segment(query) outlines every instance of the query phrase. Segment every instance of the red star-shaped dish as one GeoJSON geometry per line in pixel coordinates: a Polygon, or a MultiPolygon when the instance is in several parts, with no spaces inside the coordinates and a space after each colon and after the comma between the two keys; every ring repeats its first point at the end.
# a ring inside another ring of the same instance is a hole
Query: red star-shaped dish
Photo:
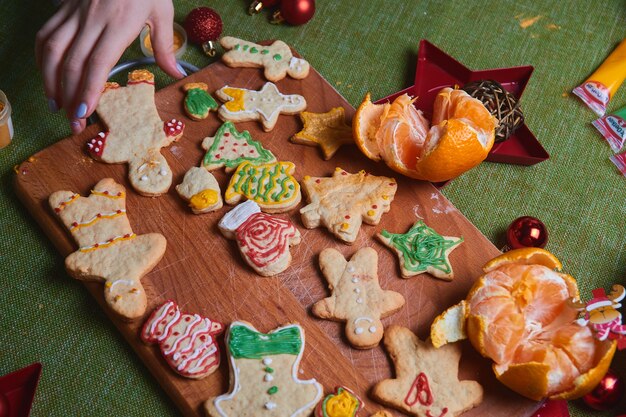
{"type": "MultiPolygon", "coordinates": [[[[414,85],[377,101],[379,103],[392,100],[405,93],[417,98],[414,105],[425,113],[426,117],[431,118],[433,103],[438,92],[443,88],[457,85],[461,87],[469,82],[487,79],[495,80],[516,97],[520,99],[534,69],[532,66],[525,66],[472,71],[437,47],[426,40],[420,40],[415,81],[414,85]]],[[[486,161],[524,165],[532,165],[548,159],[549,155],[529,129],[524,122],[506,141],[495,143],[486,161]]]]}
{"type": "Polygon", "coordinates": [[[28,417],[30,412],[35,393],[41,373],[42,367],[41,363],[35,363],[26,367],[1,377],[0,378],[0,416],[5,417],[28,417]]]}

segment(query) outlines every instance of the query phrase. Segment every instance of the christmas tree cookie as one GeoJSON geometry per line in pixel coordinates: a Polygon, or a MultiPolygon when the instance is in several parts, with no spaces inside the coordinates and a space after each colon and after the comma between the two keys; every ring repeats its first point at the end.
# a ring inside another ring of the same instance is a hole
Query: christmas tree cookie
{"type": "Polygon", "coordinates": [[[253,140],[248,131],[239,132],[232,122],[224,122],[213,137],[208,137],[203,140],[202,146],[207,152],[202,162],[202,166],[210,171],[225,167],[227,173],[237,168],[242,162],[246,161],[256,164],[263,164],[276,161],[276,159],[270,151],[263,148],[260,142],[253,140]]]}
{"type": "Polygon", "coordinates": [[[260,206],[262,211],[270,213],[278,213],[288,211],[297,205],[301,199],[300,185],[293,175],[296,166],[291,162],[282,161],[259,165],[247,161],[240,164],[232,176],[225,193],[225,200],[227,204],[233,205],[238,203],[243,198],[254,201],[260,206]]]}
{"type": "Polygon", "coordinates": [[[377,236],[381,242],[396,252],[399,258],[402,276],[407,278],[427,272],[437,278],[449,281],[453,280],[453,270],[449,260],[450,253],[463,242],[463,238],[442,236],[428,226],[420,219],[405,234],[395,234],[384,230],[377,236]]]}
{"type": "Polygon", "coordinates": [[[217,110],[218,104],[208,91],[208,85],[200,82],[198,83],[188,83],[183,86],[183,90],[187,93],[184,100],[184,107],[187,114],[192,120],[202,120],[208,117],[209,112],[217,110]]]}
{"type": "Polygon", "coordinates": [[[205,402],[205,410],[210,417],[270,416],[277,417],[309,417],[323,394],[323,387],[315,379],[305,380],[299,379],[299,364],[303,354],[305,340],[304,331],[299,324],[291,324],[273,330],[267,334],[260,333],[250,323],[235,321],[230,325],[226,339],[230,366],[230,389],[228,393],[210,399],[205,402]]]}
{"type": "Polygon", "coordinates": [[[304,226],[309,229],[324,226],[337,237],[346,243],[353,243],[356,239],[362,223],[374,225],[378,224],[383,214],[390,210],[390,205],[394,197],[397,187],[396,179],[370,175],[363,171],[355,174],[351,174],[337,167],[332,177],[315,177],[305,176],[301,185],[310,204],[300,209],[304,226]]]}

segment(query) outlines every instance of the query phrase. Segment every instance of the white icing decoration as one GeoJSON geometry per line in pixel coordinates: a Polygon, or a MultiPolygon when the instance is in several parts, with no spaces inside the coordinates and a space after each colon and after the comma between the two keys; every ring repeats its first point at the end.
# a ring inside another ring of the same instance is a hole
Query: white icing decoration
{"type": "Polygon", "coordinates": [[[355,267],[353,265],[349,265],[351,266],[348,266],[347,271],[351,273],[355,272],[355,267]]]}
{"type": "Polygon", "coordinates": [[[178,346],[182,339],[188,336],[191,331],[192,327],[197,323],[203,319],[198,315],[196,313],[192,322],[188,324],[184,334],[177,339],[172,345],[169,349],[164,351],[164,354],[169,354],[176,350],[178,346]]]}
{"type": "Polygon", "coordinates": [[[156,339],[160,342],[166,339],[171,328],[175,322],[179,319],[181,314],[179,309],[177,309],[173,318],[168,322],[166,326],[163,330],[162,335],[156,339]]]}
{"type": "Polygon", "coordinates": [[[358,294],[362,291],[358,288],[355,288],[354,291],[357,295],[358,294]]]}
{"type": "Polygon", "coordinates": [[[238,205],[224,215],[218,224],[218,228],[232,232],[236,231],[238,227],[246,221],[251,215],[262,212],[258,204],[252,200],[248,200],[238,205]]]}
{"type": "Polygon", "coordinates": [[[147,175],[143,175],[142,177],[141,175],[140,181],[146,181],[148,180],[148,176],[147,175]]]}
{"type": "Polygon", "coordinates": [[[264,405],[266,409],[271,410],[275,409],[277,405],[273,402],[268,402],[264,405]]]}
{"type": "Polygon", "coordinates": [[[118,279],[120,280],[110,281],[109,291],[111,291],[114,286],[118,284],[126,284],[130,286],[138,285],[137,284],[137,282],[132,280],[128,280],[118,279]]]}
{"type": "Polygon", "coordinates": [[[271,374],[267,373],[264,377],[264,381],[269,382],[271,382],[273,380],[273,376],[271,374]]]}
{"type": "Polygon", "coordinates": [[[100,149],[96,147],[95,149],[94,149],[97,154],[100,150],[100,149]]]}
{"type": "Polygon", "coordinates": [[[377,329],[375,326],[370,326],[372,327],[368,327],[370,328],[368,329],[370,333],[376,333],[377,329]]]}
{"type": "Polygon", "coordinates": [[[355,334],[359,335],[363,333],[364,329],[360,327],[356,327],[354,331],[355,333],[355,334]]]}
{"type": "MultiPolygon", "coordinates": [[[[323,394],[322,389],[315,379],[301,380],[297,378],[298,367],[304,351],[304,343],[303,343],[296,359],[293,363],[292,370],[292,379],[296,384],[307,385],[314,385],[316,388],[316,394],[314,399],[293,412],[289,417],[296,417],[301,415],[304,410],[312,407],[319,402],[323,394]]],[[[239,383],[240,375],[240,371],[236,364],[232,355],[229,355],[231,370],[231,377],[233,382],[232,392],[218,396],[213,401],[215,408],[221,417],[229,417],[220,406],[220,403],[225,400],[230,400],[242,389],[239,383]]],[[[273,333],[285,329],[294,327],[298,329],[301,335],[302,340],[304,341],[303,331],[300,325],[292,324],[275,329],[270,332],[273,333]]],[[[244,326],[255,332],[259,331],[247,323],[239,322],[233,322],[229,327],[238,326],[244,326]]],[[[229,342],[230,332],[229,332],[224,343],[228,346],[229,342]]],[[[229,416],[236,417],[238,416],[229,416]]]]}
{"type": "Polygon", "coordinates": [[[363,303],[363,299],[359,297],[359,299],[358,297],[356,301],[358,304],[362,304],[363,303]]]}
{"type": "Polygon", "coordinates": [[[165,168],[162,168],[159,172],[159,173],[161,176],[165,176],[169,173],[168,172],[165,168]]]}
{"type": "Polygon", "coordinates": [[[165,318],[170,308],[174,303],[170,301],[161,307],[162,311],[162,312],[158,317],[154,319],[150,328],[149,333],[154,333],[155,328],[162,319],[165,318]]]}
{"type": "MultiPolygon", "coordinates": [[[[119,213],[116,211],[105,213],[99,213],[101,217],[105,218],[108,217],[112,216],[119,215],[126,213],[126,209],[123,209],[119,210],[119,213]]],[[[78,226],[83,226],[90,223],[98,218],[98,215],[94,215],[91,219],[78,223],[78,226]]],[[[72,226],[72,228],[78,227],[76,226],[72,226]]]]}
{"type": "Polygon", "coordinates": [[[354,283],[358,283],[359,281],[360,280],[356,277],[353,277],[351,281],[354,283]]]}
{"type": "Polygon", "coordinates": [[[129,238],[127,239],[133,238],[137,235],[133,233],[130,234],[124,235],[118,235],[114,237],[107,241],[101,242],[99,242],[93,245],[79,248],[79,251],[85,251],[96,248],[96,245],[100,246],[110,244],[120,239],[125,238],[129,238]]]}
{"type": "Polygon", "coordinates": [[[265,366],[269,366],[272,362],[272,359],[270,358],[264,358],[263,361],[262,361],[265,366]]]}
{"type": "Polygon", "coordinates": [[[104,132],[99,132],[98,135],[99,137],[104,138],[105,136],[104,132]]]}

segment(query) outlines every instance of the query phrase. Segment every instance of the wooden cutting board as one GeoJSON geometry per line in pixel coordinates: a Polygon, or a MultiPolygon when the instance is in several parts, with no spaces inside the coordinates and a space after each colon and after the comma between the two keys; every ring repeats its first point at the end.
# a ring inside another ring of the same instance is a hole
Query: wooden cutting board
{"type": "MultiPolygon", "coordinates": [[[[361,247],[370,246],[379,252],[379,274],[382,287],[403,293],[407,301],[402,310],[382,321],[387,326],[393,323],[408,327],[423,339],[428,337],[430,323],[437,314],[462,299],[481,272],[481,266],[500,252],[431,184],[405,178],[365,158],[355,146],[345,146],[329,161],[322,160],[320,149],[290,143],[288,139],[302,127],[299,117],[281,115],[273,131],[265,133],[257,122],[239,123],[237,129],[245,129],[281,160],[293,161],[296,165],[296,178],[300,180],[304,175],[330,176],[338,165],[351,173],[363,169],[375,175],[394,176],[398,181],[398,191],[391,207],[378,226],[363,225],[357,241],[351,247],[339,242],[324,229],[304,230],[297,209],[288,215],[302,233],[302,243],[292,249],[293,261],[290,268],[278,276],[267,278],[257,276],[242,260],[235,243],[222,237],[216,223],[231,206],[205,215],[193,215],[174,190],[190,167],[199,165],[204,153],[200,145],[204,137],[213,135],[221,123],[213,112],[205,121],[191,121],[184,114],[182,85],[187,82],[206,82],[212,92],[226,85],[258,89],[265,83],[260,69],[231,69],[218,62],[156,93],[156,104],[163,120],[178,118],[186,123],[183,138],[162,151],[174,173],[173,185],[167,194],[157,198],[141,197],[129,185],[126,165],[110,165],[94,161],[86,154],[85,143],[104,127],[95,123],[80,134],[66,138],[36,154],[19,167],[16,182],[18,195],[64,258],[76,249],[76,245],[48,206],[47,197],[56,190],[71,190],[86,196],[94,184],[107,176],[126,186],[128,215],[135,233],[160,232],[167,238],[167,250],[161,262],[142,280],[149,302],[147,313],[167,299],[173,299],[186,311],[203,315],[227,324],[235,320],[249,321],[264,333],[289,322],[299,322],[305,329],[306,345],[301,366],[301,378],[315,378],[323,384],[327,394],[338,384],[354,389],[367,404],[361,416],[367,416],[383,407],[370,400],[368,394],[374,383],[393,376],[393,365],[382,347],[361,351],[348,346],[343,335],[344,324],[317,319],[309,313],[313,303],[329,295],[326,284],[318,268],[318,254],[326,247],[336,248],[348,257],[361,247]],[[454,282],[446,282],[424,275],[407,279],[401,279],[396,255],[376,241],[373,236],[383,228],[402,234],[419,218],[443,235],[463,237],[465,241],[450,256],[455,273],[454,282]]],[[[198,382],[180,377],[167,366],[156,346],[145,346],[137,335],[143,319],[129,324],[106,312],[116,326],[185,416],[204,416],[203,401],[228,390],[228,365],[221,336],[222,364],[219,371],[198,382]]],[[[495,380],[489,362],[478,355],[468,342],[464,342],[460,370],[460,379],[476,379],[485,387],[483,404],[464,415],[468,416],[529,416],[539,405],[513,393],[495,380]]],[[[323,112],[342,105],[349,123],[355,109],[314,69],[305,80],[284,79],[276,84],[284,94],[298,93],[306,97],[309,112],[323,112]]],[[[105,310],[102,284],[86,283],[86,288],[105,310]]],[[[229,176],[218,170],[215,175],[224,191],[229,176]]]]}

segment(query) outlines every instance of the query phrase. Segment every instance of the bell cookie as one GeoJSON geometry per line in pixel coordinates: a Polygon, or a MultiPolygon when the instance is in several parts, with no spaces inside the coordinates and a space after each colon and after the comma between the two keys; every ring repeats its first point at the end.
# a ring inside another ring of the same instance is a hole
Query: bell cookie
{"type": "Polygon", "coordinates": [[[49,204],[73,237],[80,248],[65,259],[65,266],[69,274],[77,280],[104,282],[104,297],[107,304],[114,312],[123,318],[131,320],[141,317],[144,313],[147,305],[146,295],[140,279],[156,266],[164,254],[166,247],[166,240],[161,234],[153,233],[138,235],[133,232],[127,216],[125,204],[126,193],[124,187],[116,183],[113,179],[107,178],[97,182],[88,198],[70,191],[58,191],[49,196],[49,204]]]}
{"type": "Polygon", "coordinates": [[[369,349],[378,345],[383,336],[384,329],[380,319],[388,316],[398,311],[405,303],[404,297],[400,293],[381,289],[378,277],[378,254],[374,249],[367,247],[359,249],[348,262],[339,251],[328,247],[321,252],[319,262],[321,270],[332,292],[331,296],[315,303],[312,309],[314,315],[321,318],[346,322],[345,335],[352,346],[359,349],[369,349]]]}
{"type": "Polygon", "coordinates": [[[395,234],[384,230],[376,236],[384,244],[396,252],[399,258],[402,276],[407,278],[427,272],[437,278],[448,281],[453,279],[453,270],[449,260],[450,253],[463,242],[463,238],[440,235],[421,220],[419,220],[405,234],[395,234]]]}
{"type": "Polygon", "coordinates": [[[310,415],[323,394],[323,387],[315,379],[303,380],[299,379],[299,364],[304,351],[304,331],[299,324],[291,324],[277,328],[266,334],[259,332],[250,323],[235,321],[230,325],[226,338],[226,343],[230,366],[230,389],[228,393],[209,399],[205,402],[205,410],[210,417],[233,417],[270,415],[280,417],[304,417],[310,415]]]}
{"type": "Polygon", "coordinates": [[[295,143],[311,146],[320,146],[325,160],[329,160],[338,150],[343,144],[353,144],[354,142],[352,131],[352,127],[345,122],[345,112],[343,107],[336,107],[325,113],[314,113],[304,111],[300,113],[300,117],[303,123],[303,129],[299,132],[292,136],[290,140],[295,143]]]}
{"type": "Polygon", "coordinates": [[[172,172],[165,158],[160,152],[161,148],[168,146],[182,136],[185,124],[175,118],[165,122],[161,120],[154,101],[154,76],[146,70],[137,70],[129,73],[127,87],[121,87],[116,83],[107,83],[98,104],[96,111],[108,129],[86,142],[89,153],[94,159],[107,163],[129,163],[128,174],[131,184],[136,191],[145,196],[158,196],[168,191],[172,181],[172,172]]]}
{"type": "Polygon", "coordinates": [[[363,401],[351,390],[345,387],[335,387],[335,393],[327,395],[318,405],[315,410],[315,417],[357,417],[359,412],[364,406],[363,401]]]}
{"type": "Polygon", "coordinates": [[[261,89],[257,91],[248,89],[225,86],[215,92],[217,97],[225,103],[219,107],[218,116],[224,121],[241,122],[257,120],[261,122],[263,130],[267,132],[271,131],[275,127],[279,114],[296,114],[306,109],[307,104],[305,98],[299,94],[286,95],[281,93],[274,83],[266,82],[261,89]]]}
{"type": "Polygon", "coordinates": [[[212,373],[220,366],[220,351],[214,337],[222,332],[224,328],[222,324],[199,315],[183,313],[174,301],[169,300],[156,308],[144,324],[140,336],[143,342],[149,344],[158,344],[165,359],[172,369],[182,376],[193,379],[201,379],[212,373]]]}
{"type": "Polygon", "coordinates": [[[457,416],[479,405],[483,398],[483,388],[477,381],[459,381],[458,370],[461,353],[460,344],[449,344],[439,348],[433,347],[429,340],[423,342],[409,329],[398,326],[392,326],[385,331],[384,341],[385,347],[394,363],[396,378],[384,380],[376,384],[372,390],[372,396],[375,400],[416,417],[457,416]]]}
{"type": "Polygon", "coordinates": [[[205,119],[208,117],[210,111],[216,111],[218,107],[218,104],[208,91],[208,85],[205,83],[199,82],[197,83],[188,83],[183,86],[183,89],[186,93],[184,101],[184,108],[187,115],[192,119],[198,121],[205,119]]]}
{"type": "Polygon", "coordinates": [[[301,184],[309,204],[300,209],[303,223],[306,228],[310,229],[323,226],[343,242],[350,244],[356,240],[362,222],[372,225],[378,225],[383,214],[389,211],[397,188],[396,179],[371,175],[363,171],[355,174],[351,174],[337,167],[332,177],[315,177],[305,176],[301,184]]]}
{"type": "Polygon", "coordinates": [[[176,186],[176,190],[180,197],[189,202],[189,206],[194,214],[202,214],[220,209],[223,205],[219,185],[213,175],[203,168],[199,167],[192,167],[186,173],[182,183],[176,186]]]}
{"type": "Polygon", "coordinates": [[[282,41],[278,40],[268,46],[258,44],[242,40],[234,37],[227,36],[220,39],[220,43],[227,52],[223,54],[222,59],[225,64],[231,67],[241,67],[264,68],[264,75],[267,80],[274,82],[281,80],[287,75],[295,79],[302,79],[307,77],[309,73],[310,67],[309,63],[303,59],[294,57],[290,47],[282,41]]]}
{"type": "Polygon", "coordinates": [[[290,247],[299,244],[301,240],[301,234],[291,221],[261,212],[260,207],[253,201],[249,200],[240,204],[230,211],[220,220],[218,227],[225,237],[236,240],[239,249],[245,261],[261,276],[272,276],[282,272],[288,268],[291,262],[290,247]]]}

